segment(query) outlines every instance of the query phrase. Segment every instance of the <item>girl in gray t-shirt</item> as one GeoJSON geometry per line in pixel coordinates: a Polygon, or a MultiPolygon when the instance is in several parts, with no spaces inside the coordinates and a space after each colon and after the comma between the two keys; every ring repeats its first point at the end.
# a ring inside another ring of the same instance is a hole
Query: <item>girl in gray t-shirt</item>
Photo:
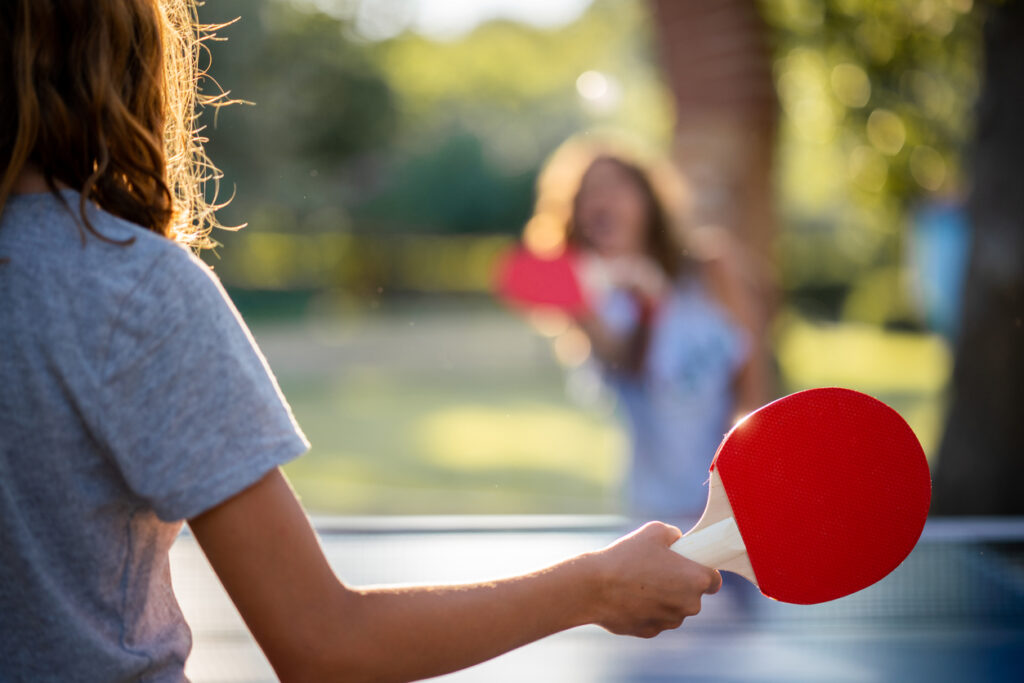
{"type": "Polygon", "coordinates": [[[26,0],[0,3],[0,644],[0,679],[7,681],[181,681],[191,638],[174,598],[168,571],[168,549],[185,520],[278,675],[285,680],[409,680],[462,668],[563,629],[594,622],[616,633],[651,636],[698,612],[702,594],[717,591],[720,576],[666,550],[681,532],[660,523],[650,524],[608,547],[520,577],[465,586],[360,589],[347,586],[332,574],[304,513],[278,467],[308,447],[256,345],[217,280],[185,247],[202,248],[212,217],[196,179],[209,171],[193,128],[197,45],[193,3],[187,0],[26,0]]]}

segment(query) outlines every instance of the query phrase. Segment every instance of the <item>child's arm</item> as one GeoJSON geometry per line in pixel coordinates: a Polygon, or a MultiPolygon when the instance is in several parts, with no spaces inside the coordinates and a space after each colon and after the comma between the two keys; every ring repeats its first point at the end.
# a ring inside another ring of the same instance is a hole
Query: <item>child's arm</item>
{"type": "Polygon", "coordinates": [[[575,322],[586,335],[590,342],[593,353],[605,367],[618,372],[635,373],[640,370],[649,335],[649,324],[642,319],[632,330],[621,333],[612,330],[594,312],[587,312],[576,317],[575,322]]]}
{"type": "Polygon", "coordinates": [[[667,548],[681,535],[676,528],[654,522],[600,551],[579,556],[531,574],[479,584],[458,586],[356,589],[345,586],[330,569],[307,518],[282,474],[276,469],[251,488],[189,521],[194,534],[246,623],[282,680],[347,680],[402,681],[432,676],[469,666],[564,629],[588,623],[598,624],[614,633],[649,637],[679,626],[684,617],[698,613],[702,594],[716,592],[721,583],[717,572],[684,559],[667,548]]]}

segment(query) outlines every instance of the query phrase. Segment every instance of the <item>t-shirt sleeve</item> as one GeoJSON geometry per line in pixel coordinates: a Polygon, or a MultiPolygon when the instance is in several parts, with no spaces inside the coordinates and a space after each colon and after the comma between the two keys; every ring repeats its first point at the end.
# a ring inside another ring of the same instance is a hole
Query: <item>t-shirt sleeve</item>
{"type": "Polygon", "coordinates": [[[304,453],[309,446],[253,338],[212,271],[189,252],[174,246],[165,250],[119,306],[102,368],[104,415],[103,439],[129,488],[167,522],[191,518],[249,487],[272,469],[304,453]]]}

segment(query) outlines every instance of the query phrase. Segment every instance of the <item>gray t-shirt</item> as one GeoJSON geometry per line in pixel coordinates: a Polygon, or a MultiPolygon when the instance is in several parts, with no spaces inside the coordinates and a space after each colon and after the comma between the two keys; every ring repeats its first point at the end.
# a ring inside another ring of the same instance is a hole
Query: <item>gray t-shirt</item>
{"type": "Polygon", "coordinates": [[[303,453],[308,446],[251,336],[212,272],[189,252],[164,238],[90,206],[90,219],[100,233],[114,240],[134,239],[128,247],[109,244],[90,235],[83,242],[77,219],[78,193],[62,191],[70,211],[51,194],[12,196],[0,221],[0,289],[0,681],[180,681],[192,639],[171,589],[167,553],[183,522],[252,485],[271,469],[303,453]]]}

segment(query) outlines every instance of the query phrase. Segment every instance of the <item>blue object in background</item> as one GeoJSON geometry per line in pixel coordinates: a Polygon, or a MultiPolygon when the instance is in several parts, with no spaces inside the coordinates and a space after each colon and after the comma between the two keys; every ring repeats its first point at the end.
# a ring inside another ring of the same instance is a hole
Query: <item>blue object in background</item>
{"type": "Polygon", "coordinates": [[[956,202],[935,202],[924,206],[916,212],[912,219],[909,257],[917,298],[927,325],[949,339],[955,339],[958,331],[971,236],[970,224],[964,207],[956,202]]]}

